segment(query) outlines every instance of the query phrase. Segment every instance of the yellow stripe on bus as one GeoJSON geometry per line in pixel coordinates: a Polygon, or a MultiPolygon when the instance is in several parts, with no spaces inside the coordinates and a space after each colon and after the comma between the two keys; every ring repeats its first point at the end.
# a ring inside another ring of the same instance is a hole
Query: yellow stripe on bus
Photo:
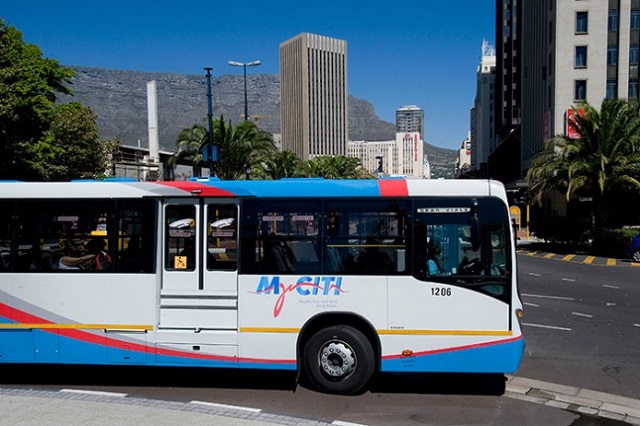
{"type": "Polygon", "coordinates": [[[145,331],[149,330],[153,330],[153,326],[149,325],[131,325],[109,324],[53,324],[31,323],[4,323],[0,325],[0,329],[110,329],[127,331],[134,330],[141,330],[145,331]]]}
{"type": "MultiPolygon", "coordinates": [[[[383,335],[461,335],[484,336],[509,336],[513,335],[513,332],[509,330],[377,330],[377,333],[383,335]]],[[[253,333],[300,333],[300,328],[272,328],[250,327],[243,327],[238,331],[242,332],[253,333]]]]}

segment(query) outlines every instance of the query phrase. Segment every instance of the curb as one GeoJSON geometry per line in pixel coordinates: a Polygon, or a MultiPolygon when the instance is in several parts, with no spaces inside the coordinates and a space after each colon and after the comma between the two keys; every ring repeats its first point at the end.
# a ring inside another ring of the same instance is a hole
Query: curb
{"type": "Polygon", "coordinates": [[[545,382],[537,380],[511,376],[507,376],[506,390],[503,396],[549,406],[581,414],[586,414],[619,421],[636,425],[640,425],[640,400],[587,389],[545,382]]]}

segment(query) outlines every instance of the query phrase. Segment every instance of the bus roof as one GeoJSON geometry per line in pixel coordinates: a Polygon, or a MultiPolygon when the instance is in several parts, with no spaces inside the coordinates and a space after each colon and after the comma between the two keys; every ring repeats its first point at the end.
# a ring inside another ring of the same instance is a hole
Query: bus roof
{"type": "Polygon", "coordinates": [[[199,178],[186,181],[135,182],[131,181],[106,181],[86,180],[70,182],[0,182],[0,198],[123,198],[200,196],[205,197],[283,197],[287,198],[322,197],[396,197],[419,196],[495,196],[506,200],[505,188],[500,182],[489,180],[430,180],[395,178],[348,180],[337,180],[317,178],[296,178],[277,180],[256,180],[224,181],[214,178],[199,178]]]}

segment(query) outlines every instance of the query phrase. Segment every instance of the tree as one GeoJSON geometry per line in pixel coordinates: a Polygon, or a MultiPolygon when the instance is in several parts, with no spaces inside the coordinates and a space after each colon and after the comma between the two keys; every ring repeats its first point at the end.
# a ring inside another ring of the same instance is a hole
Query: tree
{"type": "Polygon", "coordinates": [[[119,145],[119,141],[101,141],[98,134],[97,118],[90,108],[74,102],[69,104],[62,104],[54,108],[52,120],[49,128],[39,141],[26,147],[28,165],[32,176],[39,180],[52,181],[66,181],[79,178],[95,178],[104,176],[108,168],[112,155],[119,145]]]}
{"type": "Polygon", "coordinates": [[[260,163],[254,173],[257,178],[275,180],[285,178],[298,177],[299,175],[302,162],[293,152],[286,150],[278,152],[273,156],[266,159],[260,163]]]}
{"type": "Polygon", "coordinates": [[[31,145],[39,141],[48,128],[53,115],[56,98],[56,93],[71,94],[70,89],[66,85],[75,74],[71,69],[60,66],[56,60],[43,58],[41,50],[37,46],[25,43],[21,34],[14,26],[9,26],[0,18],[0,179],[32,179],[29,154],[31,145]]]}
{"type": "Polygon", "coordinates": [[[215,167],[217,176],[225,180],[237,180],[246,175],[248,170],[251,171],[266,159],[272,157],[277,151],[271,134],[260,129],[252,122],[244,121],[234,128],[231,123],[225,123],[223,116],[214,126],[214,139],[220,150],[219,160],[215,167]]]}
{"type": "Polygon", "coordinates": [[[343,179],[366,178],[373,177],[365,170],[361,166],[360,159],[353,157],[339,156],[324,156],[316,157],[302,164],[300,168],[300,174],[309,177],[321,177],[329,179],[343,179]]]}
{"type": "MultiPolygon", "coordinates": [[[[223,116],[219,119],[213,120],[212,126],[214,135],[214,143],[218,146],[219,158],[215,165],[216,176],[224,180],[237,180],[246,175],[247,171],[259,167],[261,163],[275,154],[276,150],[271,134],[259,129],[253,122],[245,121],[234,128],[231,123],[226,123],[223,116]]],[[[195,125],[188,129],[184,129],[180,134],[176,142],[176,152],[170,161],[170,165],[187,164],[197,166],[205,165],[202,162],[202,148],[209,143],[209,134],[207,129],[200,125],[195,125]]]]}
{"type": "Polygon", "coordinates": [[[609,211],[613,199],[620,195],[631,191],[636,194],[640,193],[640,108],[636,105],[620,99],[605,99],[599,111],[589,104],[579,105],[585,114],[576,114],[571,120],[572,127],[576,129],[580,137],[575,138],[559,135],[546,141],[544,151],[535,157],[527,174],[531,195],[535,201],[541,202],[543,197],[552,191],[559,191],[565,194],[567,201],[576,196],[592,197],[594,206],[595,228],[599,231],[609,226],[609,211]]]}

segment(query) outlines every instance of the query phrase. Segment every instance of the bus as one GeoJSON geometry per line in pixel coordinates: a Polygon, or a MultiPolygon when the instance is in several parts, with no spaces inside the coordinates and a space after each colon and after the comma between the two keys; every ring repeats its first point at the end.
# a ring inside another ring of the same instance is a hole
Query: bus
{"type": "Polygon", "coordinates": [[[136,182],[127,180],[36,183],[0,182],[0,363],[172,366],[294,370],[318,391],[350,395],[365,390],[376,373],[511,373],[517,371],[524,348],[515,246],[505,189],[501,183],[489,180],[426,180],[395,178],[363,180],[287,179],[271,181],[222,181],[212,177],[183,181],[136,182]]]}

